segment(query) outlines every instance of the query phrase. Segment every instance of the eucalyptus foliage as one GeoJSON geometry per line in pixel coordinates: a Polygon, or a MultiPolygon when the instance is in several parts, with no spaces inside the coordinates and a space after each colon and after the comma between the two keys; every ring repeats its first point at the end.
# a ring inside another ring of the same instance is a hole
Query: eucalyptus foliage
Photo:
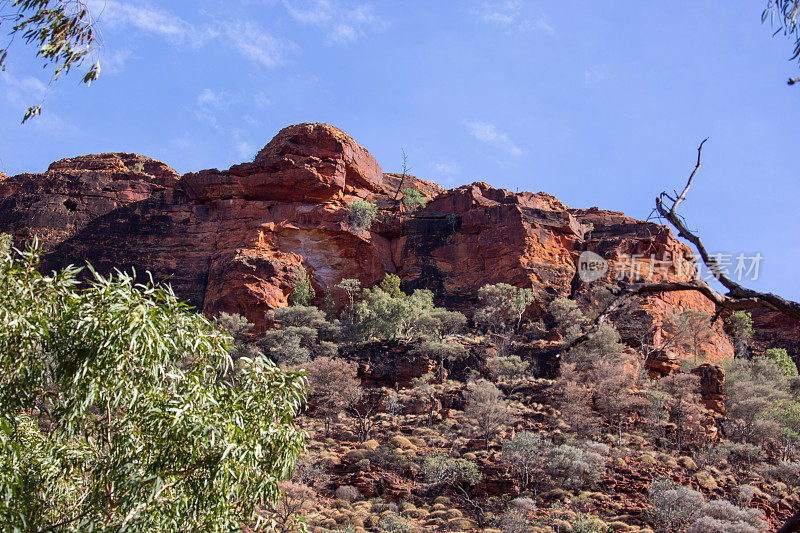
{"type": "MultiPolygon", "coordinates": [[[[62,73],[67,74],[72,68],[80,66],[88,56],[92,57],[91,64],[82,77],[83,83],[89,84],[98,77],[100,69],[99,60],[96,53],[100,41],[93,25],[93,21],[84,0],[8,0],[0,2],[0,28],[6,27],[11,38],[6,46],[0,49],[0,70],[4,70],[9,47],[18,35],[27,44],[37,47],[36,57],[53,66],[54,70],[50,83],[56,81],[62,73]]],[[[28,108],[23,118],[22,123],[41,113],[41,103],[28,108]]]]}
{"type": "Polygon", "coordinates": [[[38,271],[39,253],[34,245],[25,251],[0,254],[0,521],[7,531],[230,531],[263,521],[255,515],[260,506],[275,503],[279,497],[278,481],[286,478],[304,445],[304,435],[292,422],[305,397],[302,375],[282,372],[263,356],[243,357],[234,364],[228,352],[232,340],[208,320],[179,302],[168,287],[137,284],[131,276],[118,272],[106,277],[89,268],[84,283],[77,280],[80,269],[71,266],[45,276],[38,271]]]}

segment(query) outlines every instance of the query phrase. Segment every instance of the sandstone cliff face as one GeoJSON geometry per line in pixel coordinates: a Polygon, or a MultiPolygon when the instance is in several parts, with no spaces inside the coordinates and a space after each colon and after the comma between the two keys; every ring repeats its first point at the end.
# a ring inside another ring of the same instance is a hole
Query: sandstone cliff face
{"type": "MultiPolygon", "coordinates": [[[[88,260],[101,271],[136,268],[138,275],[150,270],[156,279],[170,281],[177,294],[210,315],[236,311],[264,329],[267,310],[286,305],[298,267],[308,271],[321,302],[326,288],[341,303],[345,296],[333,288],[343,278],[359,278],[365,287],[379,281],[387,271],[399,274],[405,289],[432,288],[441,304],[469,310],[480,285],[501,282],[533,288],[538,298],[531,314],[541,314],[547,302],[560,296],[588,294],[590,286],[579,280],[575,270],[580,252],[590,249],[611,261],[607,280],[635,253],[643,273],[652,271],[651,280],[678,279],[683,274],[674,268],[656,268],[656,256],[691,258],[690,250],[675,239],[667,228],[598,209],[571,209],[545,193],[512,193],[480,182],[448,190],[410,176],[383,173],[377,161],[343,131],[325,124],[301,124],[285,128],[249,163],[186,174],[181,177],[163,163],[133,154],[101,154],[58,161],[42,174],[24,174],[0,180],[0,231],[11,232],[19,242],[37,235],[47,251],[45,266],[49,269],[88,260]],[[362,198],[376,203],[382,211],[369,232],[351,228],[347,222],[347,204],[362,198]],[[409,213],[398,200],[407,187],[419,189],[430,201],[423,209],[409,213]]],[[[641,300],[637,322],[623,326],[623,337],[633,339],[644,330],[657,337],[664,314],[686,306],[712,312],[710,304],[697,294],[673,294],[641,300]]],[[[721,329],[708,351],[723,358],[733,352],[721,329]]]]}

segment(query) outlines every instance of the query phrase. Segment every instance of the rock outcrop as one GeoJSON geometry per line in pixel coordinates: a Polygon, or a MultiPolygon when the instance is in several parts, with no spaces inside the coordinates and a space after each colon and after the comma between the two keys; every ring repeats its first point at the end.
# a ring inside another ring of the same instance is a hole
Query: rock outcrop
{"type": "MultiPolygon", "coordinates": [[[[666,227],[598,209],[571,209],[547,193],[514,193],[479,182],[449,190],[411,176],[384,173],[372,155],[341,130],[325,124],[301,124],[285,128],[260,151],[253,162],[238,164],[225,171],[207,170],[179,176],[163,163],[133,154],[104,154],[61,160],[41,174],[24,174],[0,180],[0,231],[11,232],[18,242],[37,235],[46,250],[46,269],[89,260],[100,272],[134,267],[140,276],[149,270],[157,280],[169,281],[178,295],[211,316],[222,311],[242,313],[260,329],[267,327],[266,310],[286,305],[299,267],[307,271],[321,301],[326,290],[341,304],[345,296],[334,288],[342,278],[358,278],[367,287],[389,272],[400,275],[404,289],[423,287],[433,290],[440,304],[470,310],[480,285],[501,282],[533,288],[537,298],[531,316],[541,315],[548,301],[561,296],[591,296],[591,288],[636,266],[636,275],[655,281],[682,278],[681,265],[692,258],[689,248],[675,239],[666,227]],[[380,207],[380,217],[368,231],[349,227],[347,204],[362,198],[380,207]],[[581,281],[576,268],[583,251],[592,251],[610,262],[606,276],[592,284],[581,281]],[[400,202],[404,188],[417,188],[429,201],[425,207],[410,213],[400,202]]],[[[658,341],[664,316],[675,309],[689,307],[711,312],[712,306],[697,294],[677,293],[640,299],[637,320],[620,325],[625,339],[637,343],[643,334],[658,341]]],[[[730,356],[732,349],[722,329],[706,350],[719,357],[730,356]]]]}

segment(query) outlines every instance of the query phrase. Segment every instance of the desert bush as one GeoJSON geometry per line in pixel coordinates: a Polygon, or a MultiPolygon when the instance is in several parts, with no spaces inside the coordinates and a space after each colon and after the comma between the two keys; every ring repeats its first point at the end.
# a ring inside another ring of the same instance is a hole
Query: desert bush
{"type": "Polygon", "coordinates": [[[576,365],[571,363],[561,363],[561,375],[552,388],[556,403],[559,407],[563,421],[574,431],[584,437],[594,437],[599,434],[601,418],[592,408],[594,397],[593,386],[586,382],[587,373],[576,370],[576,365]]]}
{"type": "Polygon", "coordinates": [[[548,310],[554,322],[556,329],[562,336],[564,340],[568,342],[576,338],[581,335],[583,327],[588,324],[588,320],[575,301],[562,297],[554,300],[548,304],[548,310]]]}
{"type": "Polygon", "coordinates": [[[475,462],[465,459],[454,458],[441,453],[435,453],[425,457],[423,461],[422,470],[427,482],[436,485],[448,486],[464,491],[464,486],[468,487],[479,483],[483,477],[475,462]]]}
{"type": "Polygon", "coordinates": [[[484,438],[487,449],[489,440],[500,427],[510,421],[511,413],[503,394],[495,385],[485,379],[480,379],[469,384],[465,396],[466,402],[465,415],[469,421],[473,423],[477,435],[484,438]]]}
{"type": "Polygon", "coordinates": [[[521,359],[518,355],[512,355],[508,356],[497,356],[493,357],[487,361],[487,366],[492,377],[498,381],[515,382],[525,379],[525,375],[530,363],[521,359]]]}
{"type": "Polygon", "coordinates": [[[792,486],[800,486],[800,462],[779,461],[777,465],[764,467],[763,471],[765,475],[775,481],[780,481],[792,486]]]}
{"type": "Polygon", "coordinates": [[[508,508],[504,514],[500,522],[500,527],[501,533],[527,533],[530,529],[528,521],[524,514],[520,510],[513,508],[508,508]]]}
{"type": "Polygon", "coordinates": [[[607,457],[590,449],[584,449],[570,445],[564,444],[550,449],[547,454],[547,459],[543,467],[546,474],[559,486],[571,489],[579,489],[593,486],[605,475],[607,457]]]}
{"type": "Polygon", "coordinates": [[[764,455],[762,448],[758,446],[745,442],[722,441],[718,444],[717,449],[719,456],[727,460],[733,466],[740,469],[745,468],[749,469],[762,460],[764,455]]]}
{"type": "Polygon", "coordinates": [[[658,388],[667,394],[665,406],[669,415],[669,421],[675,424],[675,434],[677,447],[681,447],[685,440],[699,433],[703,419],[703,408],[700,402],[699,385],[699,377],[693,374],[676,373],[661,379],[658,383],[658,388]]]}
{"type": "Polygon", "coordinates": [[[494,285],[485,285],[478,290],[479,305],[474,314],[473,318],[476,323],[484,326],[490,331],[518,330],[524,313],[535,298],[532,289],[526,288],[520,288],[504,283],[499,283],[494,285]]]}
{"type": "Polygon", "coordinates": [[[725,319],[725,322],[728,326],[734,347],[734,356],[738,359],[748,359],[750,354],[749,345],[754,332],[752,318],[750,313],[746,311],[740,310],[733,313],[729,318],[725,319]]]}
{"type": "Polygon", "coordinates": [[[290,482],[280,482],[281,495],[277,504],[267,507],[271,518],[275,521],[274,530],[281,533],[293,533],[304,529],[304,524],[302,516],[304,508],[311,502],[316,499],[316,493],[312,488],[300,483],[290,482]]]}
{"type": "Polygon", "coordinates": [[[370,202],[362,200],[358,200],[348,204],[348,224],[353,228],[361,231],[365,230],[369,230],[378,214],[378,209],[376,205],[370,202]]]}
{"type": "Polygon", "coordinates": [[[378,524],[378,530],[389,533],[412,533],[417,530],[412,522],[394,512],[390,512],[382,517],[378,524]]]}
{"type": "Polygon", "coordinates": [[[611,325],[607,323],[599,326],[594,335],[590,338],[571,349],[564,354],[564,361],[575,364],[581,371],[589,371],[594,363],[598,361],[604,361],[619,362],[622,354],[625,348],[620,342],[620,336],[616,329],[611,325]]]}
{"type": "Polygon", "coordinates": [[[763,356],[748,360],[742,359],[733,360],[726,365],[726,408],[728,415],[726,422],[726,429],[733,438],[742,439],[757,445],[764,445],[770,442],[781,442],[787,452],[795,440],[792,430],[797,427],[793,415],[791,384],[785,368],[776,358],[763,356]]]}
{"type": "Polygon", "coordinates": [[[362,496],[359,490],[355,487],[351,485],[343,485],[336,488],[335,492],[334,490],[335,497],[348,502],[353,502],[362,499],[362,496]]]}
{"type": "Polygon", "coordinates": [[[420,208],[426,206],[426,201],[423,195],[418,189],[407,188],[403,190],[403,198],[402,200],[405,207],[412,211],[420,208]]]}
{"type": "Polygon", "coordinates": [[[463,345],[453,342],[431,341],[424,341],[412,348],[409,353],[412,355],[424,356],[436,362],[436,372],[437,376],[441,381],[445,376],[445,362],[453,363],[462,359],[467,356],[467,351],[463,345]]]}
{"type": "Polygon", "coordinates": [[[699,512],[700,517],[687,529],[688,533],[761,533],[767,529],[767,523],[762,520],[762,511],[755,509],[744,509],[724,500],[714,500],[704,505],[699,512]]]}
{"type": "Polygon", "coordinates": [[[583,513],[578,513],[576,519],[571,523],[573,533],[606,533],[609,529],[604,522],[595,516],[590,515],[583,513]]]}
{"type": "Polygon", "coordinates": [[[308,306],[316,295],[316,292],[312,285],[307,272],[302,266],[298,266],[295,270],[294,275],[294,280],[293,289],[289,296],[289,301],[292,305],[299,306],[308,306]]]}
{"type": "Polygon", "coordinates": [[[679,314],[667,315],[662,326],[667,338],[667,346],[693,355],[696,364],[698,357],[705,357],[706,345],[713,341],[714,335],[709,315],[701,311],[690,309],[684,309],[679,314]]]}
{"type": "Polygon", "coordinates": [[[519,492],[526,490],[535,472],[540,468],[544,453],[552,444],[527,431],[523,431],[511,439],[503,440],[501,461],[509,466],[516,480],[519,492]]]}
{"type": "Polygon", "coordinates": [[[315,406],[313,413],[322,417],[325,421],[326,436],[329,432],[330,423],[334,417],[345,409],[352,396],[357,395],[360,388],[360,381],[357,376],[357,364],[340,359],[320,357],[305,365],[310,402],[315,406]]]}
{"type": "Polygon", "coordinates": [[[649,506],[647,514],[653,521],[657,531],[661,532],[670,533],[683,530],[694,522],[700,515],[700,510],[705,504],[705,500],[702,494],[687,487],[682,486],[671,481],[667,478],[661,478],[651,482],[648,491],[648,502],[649,506]]]}
{"type": "Polygon", "coordinates": [[[786,376],[791,377],[798,377],[798,371],[797,366],[793,360],[788,354],[786,350],[781,348],[770,348],[765,351],[764,356],[766,358],[774,361],[786,376]]]}

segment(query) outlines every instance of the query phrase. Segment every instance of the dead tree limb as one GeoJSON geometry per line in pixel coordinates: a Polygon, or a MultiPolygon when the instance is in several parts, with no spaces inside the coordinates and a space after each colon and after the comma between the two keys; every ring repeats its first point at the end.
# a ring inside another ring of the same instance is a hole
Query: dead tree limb
{"type": "Polygon", "coordinates": [[[677,208],[686,198],[695,177],[701,166],[702,150],[707,138],[698,145],[696,163],[681,193],[676,191],[671,195],[663,191],[655,200],[655,210],[661,219],[668,221],[678,232],[678,236],[687,240],[695,247],[703,262],[728,291],[725,295],[719,292],[695,275],[692,280],[655,283],[632,283],[621,281],[609,289],[616,296],[596,318],[585,333],[557,348],[560,355],[575,346],[592,339],[611,314],[620,309],[627,299],[634,296],[684,291],[694,291],[700,293],[716,306],[716,319],[723,310],[735,311],[762,308],[772,309],[792,318],[800,320],[800,303],[788,300],[774,294],[759,292],[742,286],[728,277],[709,253],[700,237],[688,229],[685,221],[678,213],[677,208]]]}

